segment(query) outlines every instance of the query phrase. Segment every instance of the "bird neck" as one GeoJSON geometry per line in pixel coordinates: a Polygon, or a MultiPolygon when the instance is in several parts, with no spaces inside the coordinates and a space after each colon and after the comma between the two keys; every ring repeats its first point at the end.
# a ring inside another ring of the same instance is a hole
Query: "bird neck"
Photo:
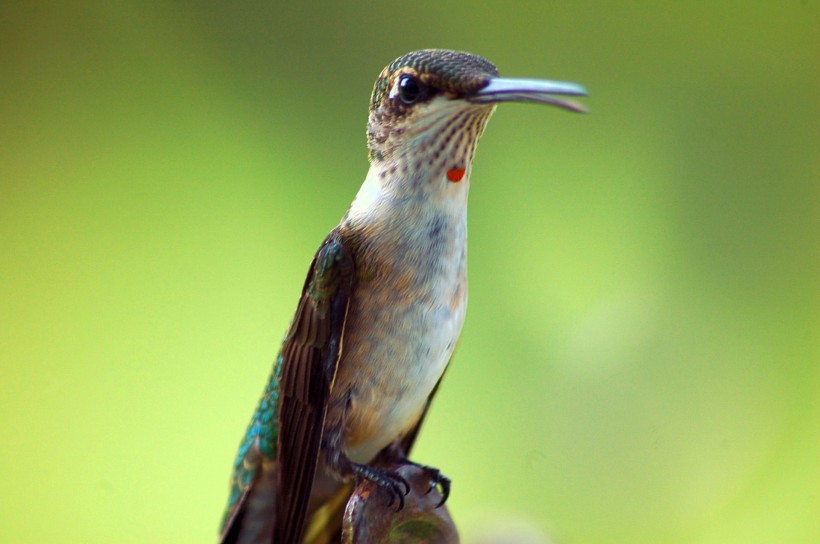
{"type": "Polygon", "coordinates": [[[466,165],[465,176],[457,183],[435,179],[431,173],[418,174],[414,177],[407,176],[404,169],[374,163],[340,227],[355,241],[359,276],[397,285],[396,289],[405,290],[442,300],[452,298],[466,279],[467,223],[467,202],[470,164],[466,165]]]}
{"type": "Polygon", "coordinates": [[[410,153],[395,155],[391,161],[373,161],[365,179],[346,215],[347,222],[370,228],[385,228],[412,229],[434,215],[450,223],[466,221],[467,200],[469,189],[469,177],[472,165],[466,156],[450,162],[449,169],[442,160],[438,163],[415,159],[410,153]],[[458,170],[454,173],[447,174],[451,170],[458,170]]]}

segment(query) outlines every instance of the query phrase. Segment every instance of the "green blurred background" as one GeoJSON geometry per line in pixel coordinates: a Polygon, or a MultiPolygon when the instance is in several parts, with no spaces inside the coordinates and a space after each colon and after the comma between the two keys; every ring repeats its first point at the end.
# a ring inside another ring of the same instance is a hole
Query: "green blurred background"
{"type": "Polygon", "coordinates": [[[0,417],[0,525],[5,543],[213,543],[224,503],[232,460],[293,310],[310,259],[319,243],[344,212],[367,170],[364,131],[371,84],[384,65],[406,51],[428,47],[458,48],[487,56],[507,75],[580,81],[592,91],[588,117],[523,104],[499,107],[480,146],[472,181],[470,233],[471,301],[462,343],[419,442],[415,459],[441,467],[455,481],[449,505],[467,543],[511,527],[559,543],[804,543],[820,541],[820,257],[819,106],[820,14],[816,0],[780,2],[606,3],[505,2],[319,3],[299,7],[257,2],[4,2],[0,8],[0,417]]]}

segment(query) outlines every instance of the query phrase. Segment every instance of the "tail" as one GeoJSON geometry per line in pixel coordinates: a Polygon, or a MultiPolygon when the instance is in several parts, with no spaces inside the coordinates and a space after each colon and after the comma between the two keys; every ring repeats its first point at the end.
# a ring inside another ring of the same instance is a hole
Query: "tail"
{"type": "Polygon", "coordinates": [[[273,532],[274,516],[277,492],[276,487],[276,463],[271,463],[272,466],[263,467],[254,482],[247,487],[235,506],[226,515],[219,543],[224,544],[270,544],[273,532]]]}

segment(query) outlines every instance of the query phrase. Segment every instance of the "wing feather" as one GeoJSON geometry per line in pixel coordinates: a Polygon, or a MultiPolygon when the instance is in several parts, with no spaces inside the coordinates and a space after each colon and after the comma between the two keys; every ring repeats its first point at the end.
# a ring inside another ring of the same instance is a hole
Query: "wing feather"
{"type": "Polygon", "coordinates": [[[280,409],[279,413],[278,458],[280,466],[279,486],[274,527],[273,543],[293,543],[301,541],[315,471],[320,452],[322,433],[333,381],[341,352],[342,339],[349,301],[353,286],[353,260],[341,237],[335,230],[329,235],[315,257],[291,328],[284,343],[280,409]]]}

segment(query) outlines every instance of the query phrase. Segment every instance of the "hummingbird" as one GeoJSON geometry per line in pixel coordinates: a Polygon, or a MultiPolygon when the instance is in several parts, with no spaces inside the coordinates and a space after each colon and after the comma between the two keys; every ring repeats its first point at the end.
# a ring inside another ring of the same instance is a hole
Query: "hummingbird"
{"type": "Polygon", "coordinates": [[[565,96],[586,96],[583,86],[561,81],[502,78],[492,62],[470,53],[437,49],[409,52],[390,63],[378,76],[370,99],[367,139],[370,166],[362,185],[339,224],[325,238],[310,265],[298,305],[267,384],[235,458],[230,495],[220,534],[220,544],[296,544],[303,542],[306,526],[319,509],[335,496],[351,493],[351,483],[369,480],[388,492],[400,508],[411,487],[399,473],[373,463],[382,452],[429,471],[432,486],[440,488],[445,502],[451,483],[439,470],[406,459],[459,339],[467,306],[467,200],[475,148],[496,105],[503,102],[534,102],[583,113],[584,107],[565,96]]]}

